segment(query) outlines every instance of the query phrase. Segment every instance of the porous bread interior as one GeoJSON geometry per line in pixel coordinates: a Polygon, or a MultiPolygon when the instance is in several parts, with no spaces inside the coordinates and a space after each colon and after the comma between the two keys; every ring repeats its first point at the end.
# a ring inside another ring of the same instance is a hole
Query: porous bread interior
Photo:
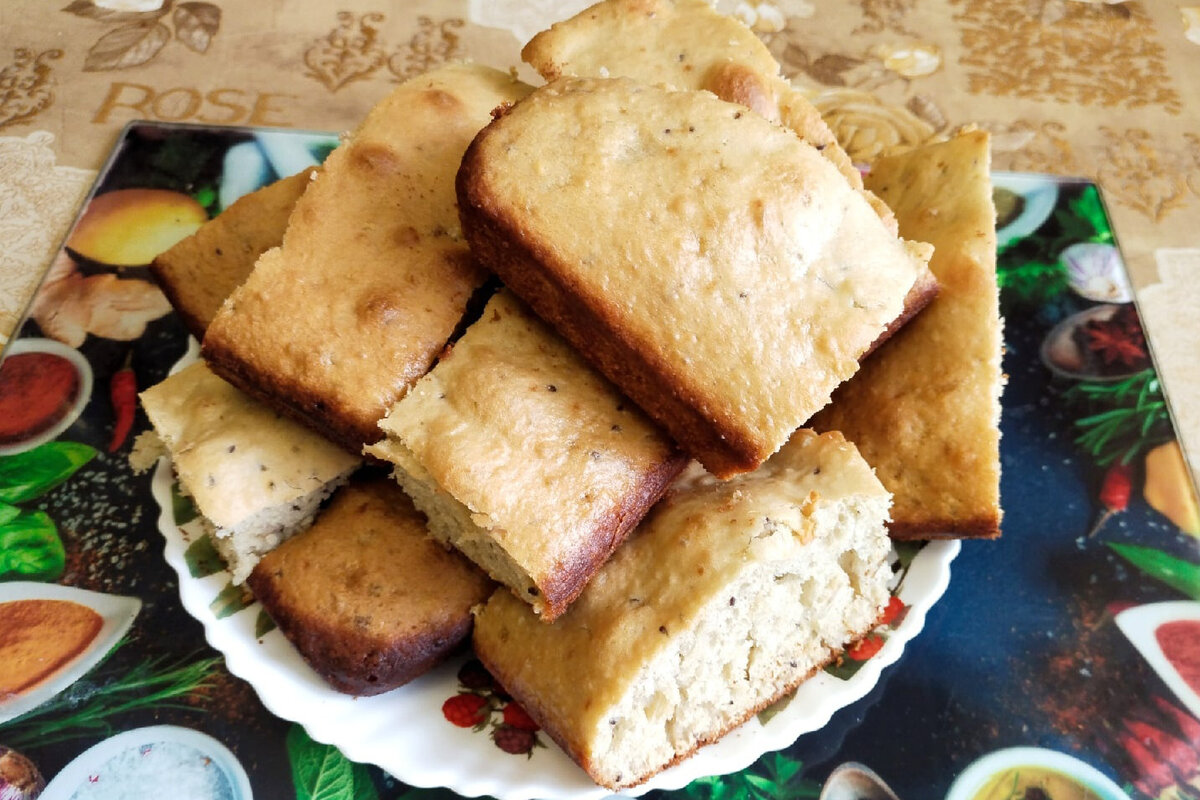
{"type": "MultiPolygon", "coordinates": [[[[238,525],[228,528],[220,528],[202,514],[198,519],[204,532],[209,534],[216,550],[226,564],[236,585],[243,583],[261,557],[295,534],[309,527],[320,508],[322,502],[347,481],[357,464],[317,489],[292,501],[265,508],[243,519],[238,525]]],[[[169,456],[167,446],[156,432],[152,429],[141,433],[135,441],[130,457],[130,463],[135,473],[142,473],[150,469],[161,456],[169,456]]],[[[180,492],[189,496],[188,488],[180,482],[180,492]]]]}
{"type": "Polygon", "coordinates": [[[215,548],[228,567],[234,584],[242,584],[262,557],[284,541],[311,526],[324,500],[346,481],[354,470],[350,469],[312,492],[287,503],[265,508],[246,518],[236,526],[228,528],[217,528],[208,518],[200,517],[203,527],[211,536],[215,548]]]}
{"type": "MultiPolygon", "coordinates": [[[[637,784],[706,742],[711,742],[797,685],[871,628],[887,598],[888,546],[878,531],[887,515],[889,497],[876,497],[818,507],[813,516],[818,534],[800,559],[756,562],[744,570],[725,593],[716,594],[707,601],[688,630],[673,633],[672,643],[643,666],[623,697],[588,736],[587,755],[595,779],[613,789],[637,784]],[[810,552],[820,542],[821,553],[810,552]]],[[[793,529],[768,521],[750,544],[751,549],[769,550],[778,540],[798,535],[793,529]]]]}
{"type": "Polygon", "coordinates": [[[457,549],[497,581],[510,589],[519,597],[532,604],[535,611],[540,614],[546,610],[546,604],[529,573],[521,568],[497,540],[495,533],[477,523],[486,519],[444,491],[404,445],[397,440],[387,439],[367,448],[364,452],[385,458],[395,465],[394,477],[419,511],[425,514],[430,535],[442,544],[457,549]]]}

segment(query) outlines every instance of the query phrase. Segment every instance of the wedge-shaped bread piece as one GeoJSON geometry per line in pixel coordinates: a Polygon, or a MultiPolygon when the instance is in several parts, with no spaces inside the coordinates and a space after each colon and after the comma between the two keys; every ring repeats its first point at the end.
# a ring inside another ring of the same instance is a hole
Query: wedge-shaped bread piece
{"type": "Polygon", "coordinates": [[[242,583],[259,558],[284,540],[310,524],[321,502],[359,466],[361,460],[251,398],[210,372],[203,362],[197,362],[141,393],[140,398],[158,441],[140,438],[137,455],[143,466],[158,445],[170,458],[183,492],[190,495],[236,583],[242,583]]]}
{"type": "Polygon", "coordinates": [[[460,554],[445,549],[427,536],[425,520],[396,483],[383,476],[353,481],[338,491],[310,528],[264,556],[251,574],[247,583],[278,627],[315,671],[337,690],[356,695],[377,695],[417,678],[463,645],[471,635],[473,606],[484,601],[496,586],[460,554]]]}
{"type": "Polygon", "coordinates": [[[547,626],[507,593],[497,592],[477,614],[474,643],[478,656],[505,687],[596,782],[615,790],[636,784],[718,738],[795,687],[873,627],[887,599],[889,541],[885,530],[889,497],[855,449],[838,434],[816,435],[804,429],[758,471],[723,482],[696,471],[680,481],[595,577],[566,615],[547,626]]]}
{"type": "Polygon", "coordinates": [[[522,50],[522,58],[549,82],[561,77],[626,77],[650,84],[663,84],[679,89],[708,90],[724,100],[745,105],[770,120],[786,125],[834,162],[856,189],[862,187],[861,176],[817,110],[780,75],[780,66],[760,39],[738,18],[721,14],[706,0],[604,0],[536,35],[522,50]]]}
{"type": "Polygon", "coordinates": [[[201,341],[209,324],[227,297],[247,279],[261,253],[280,244],[293,207],[318,170],[313,168],[275,182],[242,197],[196,231],[154,259],[150,267],[160,287],[192,335],[201,341]]]}
{"type": "MultiPolygon", "coordinates": [[[[668,85],[678,89],[707,90],[722,99],[748,107],[769,120],[783,124],[820,151],[867,200],[893,234],[898,233],[894,214],[880,198],[863,187],[862,176],[815,107],[780,74],[780,66],[764,44],[740,19],[721,14],[707,0],[605,0],[535,36],[522,51],[522,57],[548,81],[563,77],[628,77],[643,83],[668,85]]],[[[881,336],[876,346],[924,307],[937,292],[937,282],[927,269],[914,283],[906,299],[904,311],[881,336]]]]}
{"type": "Polygon", "coordinates": [[[205,337],[203,353],[216,372],[248,392],[292,414],[354,452],[378,438],[377,421],[429,367],[459,323],[472,292],[482,283],[485,274],[474,265],[460,231],[452,182],[464,150],[496,106],[522,98],[527,88],[503,72],[480,66],[452,64],[405,82],[372,109],[358,129],[326,159],[322,172],[296,204],[281,247],[265,252],[250,276],[219,311],[205,337]]]}
{"type": "Polygon", "coordinates": [[[996,278],[996,241],[988,133],[971,129],[948,140],[879,159],[868,176],[868,184],[896,210],[902,234],[931,242],[936,247],[930,264],[941,286],[939,295],[922,314],[881,347],[856,376],[836,391],[833,402],[811,422],[819,430],[838,430],[855,443],[894,497],[891,528],[893,538],[992,537],[1000,535],[1000,416],[1002,333],[996,278]]]}
{"type": "Polygon", "coordinates": [[[928,265],[888,231],[868,203],[818,151],[783,128],[706,93],[663,90],[624,79],[562,79],[540,89],[485,128],[467,151],[458,179],[460,213],[473,253],[712,472],[722,478],[757,467],[828,400],[833,389],[856,371],[859,358],[903,311],[907,294],[928,265]]]}
{"type": "Polygon", "coordinates": [[[428,375],[422,379],[380,424],[388,436],[366,452],[396,464],[396,478],[428,518],[432,536],[462,551],[548,621],[561,614],[687,463],[673,442],[513,295],[503,290],[492,298],[481,316],[428,375]]]}

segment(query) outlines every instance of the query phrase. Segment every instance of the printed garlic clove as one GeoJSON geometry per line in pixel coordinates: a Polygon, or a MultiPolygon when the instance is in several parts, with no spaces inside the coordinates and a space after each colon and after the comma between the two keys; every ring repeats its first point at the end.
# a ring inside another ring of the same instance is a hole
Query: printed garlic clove
{"type": "Polygon", "coordinates": [[[1082,297],[1098,302],[1125,303],[1132,301],[1133,295],[1119,251],[1113,245],[1098,243],[1078,243],[1067,248],[1060,254],[1060,260],[1066,268],[1070,287],[1082,297]]]}

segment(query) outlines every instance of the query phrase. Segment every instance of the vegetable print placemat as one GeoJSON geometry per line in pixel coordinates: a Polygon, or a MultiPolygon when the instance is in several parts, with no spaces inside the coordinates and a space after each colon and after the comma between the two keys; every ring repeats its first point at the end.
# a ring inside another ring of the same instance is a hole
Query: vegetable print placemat
{"type": "MultiPolygon", "coordinates": [[[[1024,174],[996,174],[1002,299],[1007,338],[1003,434],[1004,536],[996,542],[966,542],[952,566],[951,584],[920,633],[867,698],[837,713],[828,725],[739,773],[696,781],[675,794],[700,799],[816,796],[831,773],[844,779],[846,761],[863,763],[904,798],[940,798],[987,780],[1020,782],[1047,771],[1132,798],[1195,797],[1200,788],[1200,515],[1101,196],[1091,183],[1024,174]]],[[[262,136],[293,136],[316,164],[337,141],[333,136],[139,123],[127,129],[96,185],[81,222],[54,264],[0,370],[0,712],[22,697],[38,701],[17,715],[0,713],[0,791],[15,785],[32,797],[47,780],[55,797],[148,796],[166,789],[192,797],[417,798],[444,793],[405,786],[376,768],[356,764],[266,711],[248,686],[228,673],[179,602],[174,574],[164,561],[147,475],[135,475],[127,463],[132,439],[147,426],[135,393],[161,380],[188,347],[186,332],[144,269],[149,257],[244,194],[296,167],[273,163],[262,136]],[[19,663],[13,631],[25,631],[20,653],[50,653],[54,665],[42,674],[19,663]],[[109,214],[135,235],[101,237],[109,214]],[[163,219],[180,219],[186,224],[165,233],[163,219]]],[[[467,691],[430,718],[395,724],[477,726],[490,690],[467,691]]],[[[516,709],[493,712],[510,733],[493,739],[498,749],[517,759],[543,738],[516,709]]],[[[466,673],[463,685],[489,687],[484,677],[466,673]]],[[[868,646],[848,658],[870,659],[868,646]]]]}

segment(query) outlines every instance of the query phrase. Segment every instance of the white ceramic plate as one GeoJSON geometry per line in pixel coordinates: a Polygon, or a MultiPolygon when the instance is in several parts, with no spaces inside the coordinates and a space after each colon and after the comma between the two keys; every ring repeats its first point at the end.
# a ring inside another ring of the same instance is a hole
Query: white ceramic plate
{"type": "Polygon", "coordinates": [[[1169,622],[1200,622],[1200,602],[1190,601],[1169,601],[1136,606],[1125,610],[1116,615],[1115,623],[1167,685],[1194,716],[1200,717],[1200,695],[1183,678],[1164,653],[1156,634],[1159,627],[1169,622]]]}
{"type": "Polygon", "coordinates": [[[0,582],[0,603],[21,600],[62,600],[75,602],[92,609],[102,617],[102,626],[90,644],[80,653],[45,680],[5,702],[0,702],[0,723],[6,722],[31,710],[49,700],[79,679],[101,660],[129,629],[140,610],[142,603],[138,598],[99,593],[73,587],[33,582],[0,582]]]}
{"type": "Polygon", "coordinates": [[[46,787],[41,797],[45,800],[67,800],[83,790],[91,790],[104,797],[152,798],[170,795],[188,800],[250,800],[252,795],[248,777],[237,759],[223,744],[206,734],[183,727],[164,725],[132,729],[104,740],[85,751],[68,764],[46,787]],[[129,769],[129,763],[136,764],[136,769],[129,769]]]}
{"type": "MultiPolygon", "coordinates": [[[[547,747],[535,748],[529,758],[500,751],[486,733],[455,727],[442,717],[442,703],[459,692],[457,673],[464,659],[448,663],[404,687],[376,697],[354,698],[334,691],[303,661],[278,629],[257,637],[258,604],[219,619],[211,606],[231,580],[226,571],[197,578],[189,570],[184,551],[203,534],[196,522],[176,526],[171,500],[172,470],[165,457],[157,465],[151,487],[160,509],[159,526],[166,540],[165,558],[178,574],[182,606],[203,624],[208,642],[224,655],[228,669],[251,684],[266,707],[277,716],[300,723],[314,740],[338,746],[351,760],[375,764],[406,783],[419,787],[445,787],[465,796],[489,795],[504,800],[586,800],[610,794],[597,785],[542,733],[538,736],[547,747]]],[[[865,696],[877,682],[883,669],[898,659],[906,643],[922,629],[927,611],[949,585],[950,563],[960,550],[959,541],[930,542],[912,561],[898,596],[910,608],[901,623],[889,633],[883,648],[846,681],[822,672],[800,686],[794,699],[764,724],[756,717],[720,741],[629,793],[640,794],[651,789],[677,789],[700,777],[741,771],[767,752],[787,747],[801,734],[822,728],[836,711],[865,696]]]]}

